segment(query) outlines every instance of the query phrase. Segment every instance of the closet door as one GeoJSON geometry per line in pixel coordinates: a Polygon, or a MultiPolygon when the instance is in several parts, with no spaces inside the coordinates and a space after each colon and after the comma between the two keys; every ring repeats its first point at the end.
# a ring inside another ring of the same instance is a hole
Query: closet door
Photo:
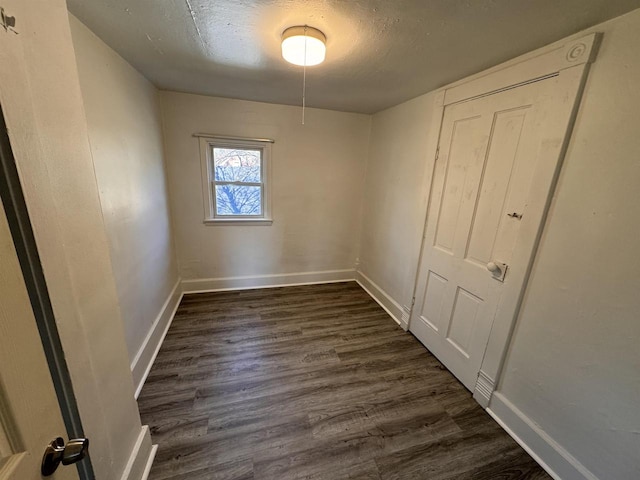
{"type": "Polygon", "coordinates": [[[410,330],[468,389],[474,389],[495,315],[505,288],[511,280],[509,273],[514,264],[527,263],[531,252],[514,253],[523,219],[527,219],[527,206],[540,146],[544,138],[543,120],[548,113],[549,103],[542,100],[553,80],[547,79],[479,98],[446,106],[434,174],[430,204],[410,330]]]}

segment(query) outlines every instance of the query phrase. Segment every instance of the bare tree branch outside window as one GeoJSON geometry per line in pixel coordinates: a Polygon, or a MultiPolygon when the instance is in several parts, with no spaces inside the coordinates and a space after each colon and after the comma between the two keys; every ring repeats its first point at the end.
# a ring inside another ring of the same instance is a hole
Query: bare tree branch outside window
{"type": "Polygon", "coordinates": [[[216,215],[245,216],[262,216],[262,187],[261,154],[260,150],[222,148],[215,147],[213,150],[216,215]]]}

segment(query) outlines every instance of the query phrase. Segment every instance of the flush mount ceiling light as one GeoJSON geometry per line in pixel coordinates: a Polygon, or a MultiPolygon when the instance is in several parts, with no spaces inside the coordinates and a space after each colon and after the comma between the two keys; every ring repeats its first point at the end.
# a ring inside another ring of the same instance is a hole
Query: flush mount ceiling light
{"type": "Polygon", "coordinates": [[[320,30],[305,25],[291,27],[285,30],[282,35],[282,55],[284,59],[290,63],[301,66],[312,66],[320,64],[324,61],[326,52],[326,37],[320,30]]]}

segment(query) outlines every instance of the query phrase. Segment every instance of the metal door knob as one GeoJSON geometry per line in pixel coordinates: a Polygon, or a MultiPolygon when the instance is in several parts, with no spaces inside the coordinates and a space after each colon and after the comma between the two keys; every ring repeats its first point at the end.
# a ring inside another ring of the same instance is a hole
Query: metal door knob
{"type": "Polygon", "coordinates": [[[49,476],[53,474],[61,463],[65,465],[76,463],[85,458],[88,452],[89,440],[85,438],[72,439],[65,445],[64,441],[60,436],[51,442],[47,447],[42,461],[41,470],[42,476],[49,476]]]}

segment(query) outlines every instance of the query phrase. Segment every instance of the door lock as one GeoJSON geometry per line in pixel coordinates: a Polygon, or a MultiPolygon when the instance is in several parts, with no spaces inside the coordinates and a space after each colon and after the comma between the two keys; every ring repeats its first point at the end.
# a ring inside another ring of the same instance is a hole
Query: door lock
{"type": "Polygon", "coordinates": [[[42,476],[49,476],[53,474],[61,463],[65,465],[76,463],[85,458],[88,452],[89,440],[85,438],[72,439],[65,445],[63,438],[59,437],[51,442],[46,448],[41,467],[41,472],[42,476]]]}
{"type": "Polygon", "coordinates": [[[508,266],[507,264],[499,262],[495,262],[491,261],[491,262],[487,263],[486,267],[488,271],[492,273],[493,278],[501,282],[504,282],[505,277],[508,266]]]}

